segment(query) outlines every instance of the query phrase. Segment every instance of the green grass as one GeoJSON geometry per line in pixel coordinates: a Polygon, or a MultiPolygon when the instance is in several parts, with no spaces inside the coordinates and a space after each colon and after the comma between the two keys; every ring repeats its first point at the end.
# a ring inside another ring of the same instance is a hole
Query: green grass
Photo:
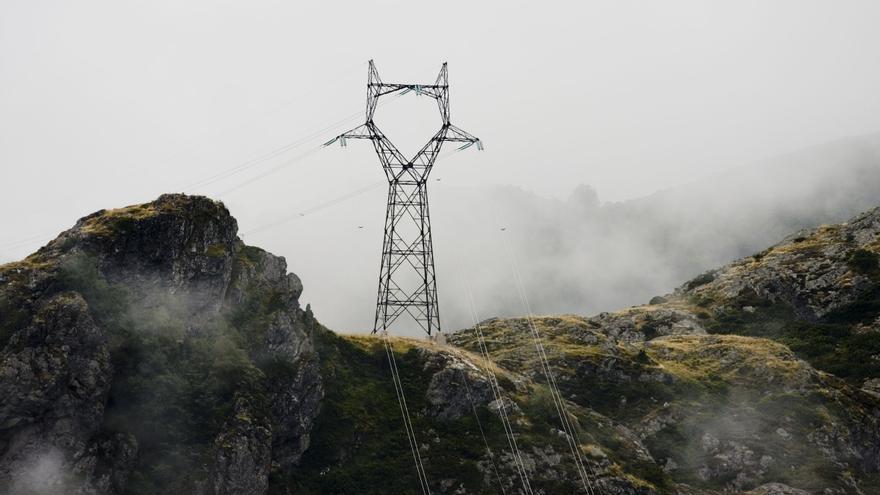
{"type": "MultiPolygon", "coordinates": [[[[326,332],[320,336],[318,353],[321,357],[326,393],[321,411],[312,433],[312,446],[305,454],[293,476],[296,493],[310,494],[359,493],[407,493],[417,491],[418,484],[412,457],[403,428],[401,414],[392,384],[385,351],[377,339],[371,346],[326,332]]],[[[486,453],[473,415],[447,422],[433,422],[419,413],[424,407],[424,396],[431,374],[423,371],[424,366],[417,350],[412,347],[396,356],[408,404],[419,443],[431,446],[423,454],[429,478],[435,481],[453,477],[466,485],[471,493],[495,493],[482,487],[481,476],[474,464],[486,453]]],[[[483,421],[491,421],[483,412],[483,421]]]]}
{"type": "Polygon", "coordinates": [[[88,218],[82,228],[83,232],[103,236],[111,236],[130,231],[139,221],[152,217],[158,214],[158,210],[152,205],[142,204],[144,205],[134,205],[122,208],[108,210],[104,210],[88,218]]]}
{"type": "MultiPolygon", "coordinates": [[[[363,494],[412,493],[418,491],[415,469],[404,431],[401,414],[392,383],[387,358],[380,340],[360,337],[346,338],[325,332],[318,340],[326,393],[321,411],[312,433],[312,445],[289,480],[275,480],[272,487],[280,493],[287,482],[292,485],[296,494],[363,494]]],[[[483,407],[477,407],[477,415],[466,414],[457,419],[442,421],[424,416],[425,394],[434,369],[425,369],[424,357],[417,344],[396,340],[394,345],[408,406],[418,441],[424,447],[421,451],[428,477],[436,491],[441,480],[456,480],[455,486],[463,485],[467,493],[492,494],[500,492],[494,473],[485,484],[477,463],[488,459],[480,431],[482,427],[492,451],[498,456],[509,450],[500,420],[483,407]]],[[[563,457],[560,464],[552,469],[560,472],[565,481],[554,481],[550,473],[536,472],[531,481],[532,488],[549,493],[577,493],[573,462],[570,458],[565,441],[550,431],[560,427],[545,385],[533,385],[526,391],[515,395],[525,415],[525,423],[515,421],[514,426],[521,451],[527,453],[549,446],[563,457]]],[[[591,419],[576,407],[581,441],[605,446],[625,443],[614,430],[591,419]]],[[[640,472],[662,486],[669,480],[646,465],[634,462],[631,456],[623,454],[619,458],[609,451],[614,461],[619,462],[630,472],[640,472]]],[[[499,466],[502,478],[510,486],[519,486],[513,467],[499,466]]]]}
{"type": "Polygon", "coordinates": [[[227,253],[227,247],[223,244],[213,244],[207,247],[206,254],[207,256],[217,258],[224,257],[227,253]]]}
{"type": "Polygon", "coordinates": [[[792,308],[780,303],[772,304],[747,291],[739,298],[725,304],[725,309],[705,326],[712,333],[741,335],[768,338],[787,345],[799,356],[818,369],[834,374],[858,386],[867,378],[880,376],[880,343],[875,334],[858,331],[856,324],[873,322],[880,314],[880,283],[876,283],[860,295],[855,302],[832,312],[818,321],[808,321],[798,317],[792,308]],[[755,311],[748,312],[739,308],[750,305],[755,311]]]}

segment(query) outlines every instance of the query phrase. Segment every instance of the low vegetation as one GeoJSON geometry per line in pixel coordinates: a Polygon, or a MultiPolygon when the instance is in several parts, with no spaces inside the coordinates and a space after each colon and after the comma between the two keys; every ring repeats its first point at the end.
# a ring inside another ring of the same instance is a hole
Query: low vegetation
{"type": "Polygon", "coordinates": [[[265,312],[272,298],[262,294],[254,295],[254,301],[235,314],[201,322],[202,332],[197,335],[187,331],[187,315],[172,301],[148,309],[132,303],[131,296],[124,287],[109,284],[99,273],[92,257],[82,254],[67,259],[60,269],[60,288],[80,292],[89,304],[93,315],[107,334],[115,373],[107,403],[103,427],[107,433],[122,432],[133,434],[138,441],[138,462],[130,477],[126,494],[179,493],[202,478],[212,443],[231,414],[235,396],[245,394],[258,410],[266,410],[264,387],[268,373],[278,373],[272,362],[259,364],[251,359],[248,346],[254,328],[265,323],[265,312]]]}

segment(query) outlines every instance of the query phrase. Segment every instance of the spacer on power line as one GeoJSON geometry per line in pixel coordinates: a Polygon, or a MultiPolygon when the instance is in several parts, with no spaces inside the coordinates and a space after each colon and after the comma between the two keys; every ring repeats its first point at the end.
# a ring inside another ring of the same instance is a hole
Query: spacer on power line
{"type": "Polygon", "coordinates": [[[366,116],[365,123],[328,141],[325,146],[339,141],[341,146],[346,146],[346,139],[368,139],[372,141],[389,184],[378,292],[373,332],[386,331],[402,314],[409,314],[429,336],[440,331],[440,324],[427,190],[428,177],[444,142],[462,143],[460,150],[476,144],[478,149],[483,149],[482,141],[450,123],[447,64],[443,63],[440,73],[433,84],[392,84],[382,82],[371,59],[368,65],[366,116]],[[376,125],[373,118],[379,98],[388,94],[410,92],[430,97],[437,101],[441,117],[441,128],[412,159],[406,159],[376,125]]]}

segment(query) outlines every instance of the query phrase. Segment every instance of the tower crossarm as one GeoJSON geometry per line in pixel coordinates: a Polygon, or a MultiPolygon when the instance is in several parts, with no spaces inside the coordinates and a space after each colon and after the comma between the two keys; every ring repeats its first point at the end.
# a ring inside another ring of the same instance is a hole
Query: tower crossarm
{"type": "Polygon", "coordinates": [[[444,141],[455,142],[475,143],[479,143],[482,141],[480,139],[453,125],[449,123],[447,131],[444,137],[444,141]]]}
{"type": "Polygon", "coordinates": [[[483,149],[480,139],[466,132],[451,124],[445,124],[435,135],[416,155],[412,162],[422,167],[422,179],[426,180],[442,148],[443,142],[465,143],[458,149],[464,149],[474,144],[478,145],[479,149],[483,149]]]}
{"type": "Polygon", "coordinates": [[[368,85],[368,89],[372,91],[374,97],[384,96],[389,94],[398,93],[405,94],[411,92],[437,99],[444,97],[449,86],[413,84],[397,84],[373,83],[368,85]]]}

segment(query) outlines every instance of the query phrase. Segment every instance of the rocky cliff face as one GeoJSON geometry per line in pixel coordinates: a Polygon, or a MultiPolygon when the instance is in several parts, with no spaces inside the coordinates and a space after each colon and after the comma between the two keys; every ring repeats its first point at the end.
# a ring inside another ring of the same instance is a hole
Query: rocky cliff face
{"type": "MultiPolygon", "coordinates": [[[[28,259],[0,267],[0,494],[51,493],[120,494],[184,493],[213,494],[412,493],[417,484],[382,341],[368,336],[339,336],[322,328],[298,302],[303,287],[281,258],[243,244],[236,236],[237,225],[223,205],[205,198],[166,194],[152,203],[90,214],[28,259]]],[[[647,305],[590,317],[569,315],[482,321],[491,364],[478,357],[478,340],[472,328],[449,335],[449,345],[420,340],[391,339],[421,455],[435,493],[523,493],[522,484],[500,416],[508,415],[533,493],[577,493],[580,485],[528,327],[538,327],[597,494],[864,494],[880,492],[880,302],[880,209],[843,224],[802,232],[765,251],[700,276],[647,305]],[[504,397],[495,399],[489,369],[493,370],[504,397]]]]}
{"type": "Polygon", "coordinates": [[[237,224],[222,204],[203,198],[166,194],[153,203],[91,214],[26,260],[0,267],[0,395],[0,484],[13,493],[179,493],[238,494],[266,492],[271,475],[288,472],[308,445],[308,437],[323,391],[310,336],[318,326],[309,312],[299,308],[300,281],[286,272],[285,260],[245,245],[236,236],[237,224]]]}

